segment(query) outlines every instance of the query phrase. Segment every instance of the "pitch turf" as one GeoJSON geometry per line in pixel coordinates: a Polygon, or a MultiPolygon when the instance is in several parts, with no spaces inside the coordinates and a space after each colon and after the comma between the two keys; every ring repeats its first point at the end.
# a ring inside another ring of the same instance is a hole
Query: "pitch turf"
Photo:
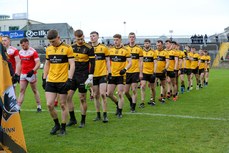
{"type": "MultiPolygon", "coordinates": [[[[220,153],[229,152],[229,100],[228,96],[229,92],[229,70],[223,69],[212,69],[210,72],[209,86],[199,90],[193,90],[188,93],[180,94],[178,101],[174,102],[167,100],[167,104],[161,104],[156,100],[156,106],[147,106],[143,109],[137,108],[136,113],[130,113],[129,108],[129,102],[125,99],[123,118],[119,120],[114,114],[116,106],[108,99],[108,111],[109,123],[105,124],[101,122],[94,122],[93,119],[96,115],[93,102],[88,99],[88,110],[85,128],[80,129],[76,126],[67,128],[67,135],[63,137],[51,136],[49,132],[53,126],[53,122],[47,110],[45,99],[44,92],[41,86],[41,71],[39,71],[39,84],[38,86],[42,102],[43,113],[36,113],[36,104],[30,87],[27,89],[24,102],[22,106],[21,116],[28,152],[33,153],[81,153],[85,152],[90,153],[108,153],[116,152],[125,153],[129,152],[140,153],[146,152],[159,153],[220,153]]],[[[77,94],[75,94],[74,101],[76,108],[76,116],[79,122],[80,118],[79,103],[77,94]]],[[[159,87],[157,87],[157,98],[159,95],[159,87]]],[[[149,95],[148,90],[146,95],[149,95]]],[[[138,99],[140,100],[140,93],[138,99]]]]}

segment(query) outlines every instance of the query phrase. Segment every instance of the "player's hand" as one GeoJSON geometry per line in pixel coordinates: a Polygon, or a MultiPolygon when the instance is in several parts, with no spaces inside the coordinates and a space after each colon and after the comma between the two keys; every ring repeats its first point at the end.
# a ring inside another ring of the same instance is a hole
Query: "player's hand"
{"type": "Polygon", "coordinates": [[[46,79],[42,78],[42,86],[45,91],[46,85],[46,79]]]}
{"type": "Polygon", "coordinates": [[[27,73],[27,77],[31,77],[34,73],[34,70],[32,70],[27,73]]]}
{"type": "Polygon", "coordinates": [[[153,73],[151,77],[152,79],[152,80],[156,78],[156,73],[153,73]]]}
{"type": "Polygon", "coordinates": [[[69,79],[65,82],[64,87],[67,91],[70,90],[72,82],[72,79],[68,78],[69,79]]]}
{"type": "Polygon", "coordinates": [[[112,74],[110,72],[108,75],[108,80],[112,80],[112,74]]]}
{"type": "Polygon", "coordinates": [[[20,74],[19,76],[16,72],[12,78],[13,85],[14,84],[19,83],[20,79],[20,74]]]}
{"type": "Polygon", "coordinates": [[[120,70],[120,75],[124,75],[126,72],[127,71],[125,67],[124,69],[120,70]]]}
{"type": "Polygon", "coordinates": [[[185,67],[184,69],[184,73],[186,74],[187,73],[187,69],[185,67]]]}
{"type": "Polygon", "coordinates": [[[93,85],[93,74],[89,74],[88,77],[88,78],[85,82],[85,86],[89,86],[92,87],[93,85]]]}
{"type": "Polygon", "coordinates": [[[165,69],[162,71],[165,75],[167,72],[167,70],[165,69]]]}

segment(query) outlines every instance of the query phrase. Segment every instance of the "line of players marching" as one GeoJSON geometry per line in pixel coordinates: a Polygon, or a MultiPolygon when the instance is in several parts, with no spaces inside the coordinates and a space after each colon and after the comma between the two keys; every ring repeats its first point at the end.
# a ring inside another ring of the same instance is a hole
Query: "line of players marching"
{"type": "MultiPolygon", "coordinates": [[[[74,110],[74,106],[72,98],[77,88],[79,93],[81,114],[80,128],[85,127],[85,122],[87,106],[86,101],[86,92],[85,87],[90,86],[94,99],[97,115],[94,121],[102,120],[104,123],[108,123],[107,110],[107,96],[116,104],[116,114],[118,118],[122,118],[122,110],[124,103],[124,95],[126,96],[130,103],[131,112],[135,112],[137,101],[137,91],[139,84],[141,91],[141,101],[139,105],[140,108],[144,108],[146,99],[149,97],[149,105],[154,106],[156,101],[156,83],[160,84],[160,93],[159,100],[161,103],[165,103],[167,98],[171,97],[174,102],[178,99],[178,89],[181,93],[188,92],[193,88],[192,77],[196,77],[196,89],[202,88],[208,85],[208,77],[210,61],[210,57],[207,51],[201,50],[197,53],[195,47],[186,45],[183,51],[180,50],[180,45],[174,41],[168,40],[164,42],[159,39],[156,43],[156,51],[151,47],[151,43],[149,39],[145,39],[143,48],[135,43],[136,38],[135,33],[132,32],[128,34],[129,42],[127,45],[123,45],[121,35],[117,34],[113,36],[114,41],[114,45],[108,47],[98,42],[99,36],[98,32],[94,31],[90,33],[90,44],[85,42],[83,32],[79,30],[75,32],[76,43],[72,45],[77,71],[82,68],[84,62],[87,70],[89,64],[94,67],[86,72],[84,67],[82,71],[77,72],[80,77],[75,77],[79,80],[69,80],[66,82],[72,84],[68,93],[67,103],[70,116],[70,120],[67,124],[67,126],[71,126],[77,124],[74,110]],[[146,96],[145,93],[147,86],[147,81],[151,92],[150,96],[146,96]],[[102,103],[103,116],[101,118],[100,109],[102,103]],[[187,84],[185,88],[185,75],[187,75],[187,84]],[[117,86],[117,98],[115,95],[115,89],[117,86]],[[178,85],[178,78],[180,78],[180,88],[178,85]],[[78,31],[81,35],[76,35],[78,31]],[[89,76],[85,78],[85,74],[89,76]],[[95,63],[93,64],[93,58],[95,63]]],[[[7,48],[7,52],[12,59],[15,73],[13,77],[14,84],[20,80],[20,94],[18,100],[19,107],[23,103],[26,86],[30,83],[36,98],[37,105],[37,111],[41,113],[41,106],[39,94],[36,87],[36,71],[39,67],[40,64],[38,55],[35,50],[29,47],[28,41],[24,39],[20,42],[22,49],[20,52],[19,56],[15,56],[16,49],[11,46],[9,37],[3,37],[3,44],[7,48]],[[32,60],[35,62],[30,70],[26,68],[31,64],[32,60]],[[31,60],[26,59],[28,56],[26,50],[31,56],[31,60]],[[25,72],[19,72],[18,69],[21,69],[22,66],[25,72]],[[20,59],[22,64],[17,64],[20,59]]],[[[56,124],[50,133],[55,134],[60,128],[56,128],[56,124]]],[[[46,85],[46,79],[42,78],[44,90],[46,85]]]]}
{"type": "MultiPolygon", "coordinates": [[[[178,77],[181,83],[180,88],[181,93],[188,92],[193,88],[192,77],[195,76],[196,80],[196,89],[202,88],[208,85],[208,76],[210,61],[210,57],[207,51],[201,50],[197,53],[195,47],[186,45],[184,51],[180,51],[180,45],[174,41],[168,40],[165,43],[165,50],[163,45],[163,41],[158,40],[156,44],[157,49],[153,50],[151,47],[151,43],[149,39],[145,39],[143,48],[135,44],[136,37],[134,33],[129,33],[129,44],[123,46],[121,40],[121,35],[114,35],[114,46],[108,50],[104,45],[98,43],[98,32],[91,32],[91,43],[95,50],[96,63],[95,65],[95,72],[100,72],[96,70],[97,69],[101,70],[101,64],[97,63],[101,58],[101,51],[104,51],[104,57],[110,57],[106,63],[110,63],[111,69],[109,74],[109,67],[108,70],[108,77],[107,96],[116,104],[117,108],[116,115],[120,118],[122,117],[123,99],[123,93],[125,94],[130,103],[131,112],[135,112],[137,100],[137,90],[138,84],[140,81],[141,95],[141,102],[139,107],[144,109],[146,96],[145,95],[146,85],[147,81],[151,90],[149,105],[154,106],[156,98],[156,82],[160,81],[161,91],[159,99],[160,103],[165,103],[166,98],[172,97],[172,101],[176,101],[178,98],[178,92],[179,88],[178,83],[178,77]],[[114,90],[117,85],[118,100],[114,95],[114,90]],[[188,81],[187,89],[185,86],[185,75],[187,75],[188,81]],[[107,49],[109,53],[105,53],[107,49]],[[129,94],[131,90],[133,94],[129,94]]],[[[98,89],[93,87],[97,116],[93,121],[101,120],[98,89]]],[[[106,101],[103,100],[103,111],[106,112],[106,101]]],[[[104,122],[108,121],[106,117],[104,117],[104,122]]],[[[98,77],[98,75],[94,75],[94,79],[98,77]]]]}
{"type": "MultiPolygon", "coordinates": [[[[158,40],[156,44],[157,49],[153,50],[151,47],[151,43],[149,39],[145,39],[143,48],[135,44],[135,40],[136,38],[134,33],[129,33],[129,44],[123,47],[130,51],[131,57],[131,62],[132,64],[130,68],[125,67],[126,74],[124,77],[125,83],[124,92],[130,103],[131,112],[135,112],[135,110],[137,99],[137,89],[138,83],[140,80],[141,95],[141,99],[140,108],[144,108],[145,104],[145,98],[146,82],[149,82],[149,86],[151,90],[151,97],[148,103],[150,105],[155,105],[156,95],[155,89],[156,87],[155,81],[156,82],[160,79],[161,91],[159,100],[161,103],[165,103],[165,99],[171,97],[174,102],[178,99],[178,78],[180,77],[181,86],[180,87],[181,93],[188,92],[193,89],[192,77],[195,76],[196,80],[196,89],[202,88],[208,85],[208,76],[210,61],[210,57],[207,51],[201,50],[197,53],[195,47],[185,46],[184,52],[180,50],[180,45],[174,41],[167,40],[165,43],[165,50],[163,46],[163,41],[158,40]],[[187,75],[188,81],[187,90],[185,87],[185,81],[184,75],[187,75]],[[132,88],[132,97],[130,93],[130,87],[132,88]]],[[[109,82],[108,80],[108,96],[117,104],[117,100],[113,96],[113,89],[110,93],[109,82]]],[[[112,69],[112,64],[116,64],[118,60],[113,57],[113,55],[110,55],[111,65],[112,69]]],[[[117,105],[117,113],[118,117],[122,117],[122,109],[117,105]]],[[[98,114],[95,120],[99,120],[100,118],[99,109],[97,109],[98,114]]],[[[97,52],[98,45],[95,49],[95,55],[97,52]]],[[[120,93],[118,88],[118,96],[121,97],[120,93]]],[[[124,69],[120,68],[120,73],[124,69]]],[[[111,68],[111,74],[113,71],[111,68]]],[[[112,73],[111,76],[115,76],[112,73]]],[[[96,106],[100,106],[97,103],[96,106]]]]}

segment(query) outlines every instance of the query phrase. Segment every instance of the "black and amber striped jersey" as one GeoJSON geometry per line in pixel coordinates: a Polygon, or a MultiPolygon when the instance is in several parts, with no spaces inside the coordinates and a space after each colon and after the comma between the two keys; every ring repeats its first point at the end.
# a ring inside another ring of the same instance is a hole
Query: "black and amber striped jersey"
{"type": "Polygon", "coordinates": [[[161,51],[155,51],[158,53],[157,57],[156,61],[157,60],[156,74],[157,73],[164,73],[162,72],[165,68],[166,64],[166,59],[169,59],[169,56],[168,51],[163,50],[161,51]]]}
{"type": "Polygon", "coordinates": [[[200,59],[199,69],[206,69],[207,63],[207,59],[205,55],[201,56],[200,55],[199,61],[200,59]]]}
{"type": "Polygon", "coordinates": [[[193,53],[191,57],[192,57],[191,65],[191,69],[196,69],[198,65],[198,62],[200,58],[200,55],[198,53],[194,53],[194,55],[193,53]]]}
{"type": "Polygon", "coordinates": [[[176,54],[175,50],[169,50],[168,52],[167,50],[169,57],[169,66],[167,70],[168,71],[174,71],[175,65],[175,57],[177,57],[176,54]]]}
{"type": "Polygon", "coordinates": [[[129,50],[124,47],[118,48],[113,47],[109,49],[109,55],[111,63],[111,70],[112,76],[122,76],[118,73],[120,73],[120,70],[124,69],[126,65],[127,58],[131,58],[131,55],[129,50]]]}
{"type": "Polygon", "coordinates": [[[147,50],[144,48],[143,49],[143,73],[146,74],[153,74],[154,70],[154,61],[157,57],[157,53],[151,49],[151,48],[147,50]]]}
{"type": "Polygon", "coordinates": [[[179,60],[179,68],[178,66],[179,69],[186,68],[184,67],[185,59],[184,61],[185,57],[185,53],[182,51],[180,51],[179,60]]]}
{"type": "Polygon", "coordinates": [[[47,59],[50,63],[50,65],[48,75],[48,82],[66,82],[68,78],[68,70],[69,66],[68,59],[73,58],[74,58],[73,54],[73,50],[71,46],[66,44],[62,42],[58,47],[51,46],[47,47],[46,52],[46,61],[47,59]]]}
{"type": "Polygon", "coordinates": [[[107,75],[107,69],[106,56],[107,58],[109,54],[107,46],[106,46],[102,44],[98,44],[97,46],[92,46],[94,47],[95,57],[95,66],[94,77],[104,76],[107,75]]]}
{"type": "Polygon", "coordinates": [[[131,55],[132,65],[127,71],[127,73],[131,73],[140,72],[140,65],[139,58],[143,56],[142,49],[140,46],[136,45],[132,46],[128,45],[124,46],[130,51],[131,55]]]}
{"type": "Polygon", "coordinates": [[[185,68],[187,69],[191,69],[191,60],[190,59],[193,55],[193,53],[192,52],[188,52],[188,54],[186,51],[185,62],[185,68]]]}
{"type": "Polygon", "coordinates": [[[95,59],[94,48],[90,45],[86,43],[82,44],[84,45],[79,45],[76,43],[72,45],[75,61],[75,70],[74,77],[76,77],[76,75],[82,75],[82,73],[87,74],[85,75],[92,74],[94,73],[95,62],[95,59]]]}

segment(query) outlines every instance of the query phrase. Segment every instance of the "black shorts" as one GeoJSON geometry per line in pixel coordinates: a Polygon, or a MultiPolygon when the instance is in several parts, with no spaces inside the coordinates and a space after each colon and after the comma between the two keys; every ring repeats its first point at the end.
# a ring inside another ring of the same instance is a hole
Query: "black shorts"
{"type": "Polygon", "coordinates": [[[165,73],[156,73],[156,78],[159,78],[161,82],[162,81],[166,79],[166,77],[165,73]]]}
{"type": "Polygon", "coordinates": [[[171,78],[175,78],[175,72],[173,71],[167,71],[167,76],[171,78]]]}
{"type": "Polygon", "coordinates": [[[184,70],[186,75],[191,75],[192,71],[193,70],[189,69],[185,68],[184,70]]]}
{"type": "Polygon", "coordinates": [[[48,82],[46,83],[45,92],[49,92],[63,94],[67,94],[67,90],[64,88],[63,87],[65,83],[58,83],[48,82]]]}
{"type": "Polygon", "coordinates": [[[137,72],[135,73],[126,73],[126,84],[137,83],[140,81],[139,77],[139,73],[137,72]]]}
{"type": "Polygon", "coordinates": [[[156,79],[154,75],[150,74],[147,74],[143,73],[143,78],[141,79],[147,81],[151,83],[155,83],[155,79],[156,79]]]}
{"type": "Polygon", "coordinates": [[[72,84],[70,88],[70,90],[72,90],[76,91],[78,87],[79,94],[80,93],[86,93],[87,91],[87,89],[85,87],[85,82],[87,79],[87,77],[83,76],[85,77],[76,77],[76,80],[75,77],[72,81],[72,84]]]}
{"type": "Polygon", "coordinates": [[[98,85],[102,83],[107,83],[107,77],[105,76],[101,76],[97,77],[93,77],[93,85],[98,85]]]}
{"type": "Polygon", "coordinates": [[[203,69],[199,69],[199,76],[202,72],[203,74],[205,70],[204,71],[204,67],[203,69]]]}
{"type": "Polygon", "coordinates": [[[122,76],[112,76],[112,77],[109,81],[108,79],[108,84],[113,84],[117,85],[120,84],[124,84],[124,77],[122,76]]]}
{"type": "Polygon", "coordinates": [[[180,68],[180,73],[181,75],[185,74],[185,69],[183,67],[181,70],[180,68]]]}
{"type": "Polygon", "coordinates": [[[191,69],[193,74],[199,74],[198,71],[200,69],[197,68],[195,69],[191,69]]]}

